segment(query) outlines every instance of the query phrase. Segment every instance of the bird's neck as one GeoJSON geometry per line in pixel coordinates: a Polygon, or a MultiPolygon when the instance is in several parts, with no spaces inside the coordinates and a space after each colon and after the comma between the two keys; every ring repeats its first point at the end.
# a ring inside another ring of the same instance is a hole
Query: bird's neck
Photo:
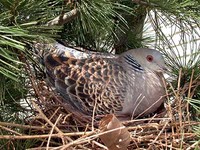
{"type": "Polygon", "coordinates": [[[137,60],[132,56],[128,54],[124,54],[126,55],[121,55],[119,58],[120,61],[121,59],[120,63],[124,64],[122,65],[124,66],[130,69],[128,69],[128,70],[136,72],[144,72],[145,70],[146,69],[142,67],[141,64],[139,64],[137,60]]]}

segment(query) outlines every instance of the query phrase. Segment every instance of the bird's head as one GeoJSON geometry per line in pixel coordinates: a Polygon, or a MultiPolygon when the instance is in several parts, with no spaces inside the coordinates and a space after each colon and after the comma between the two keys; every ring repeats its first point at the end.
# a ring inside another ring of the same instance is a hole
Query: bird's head
{"type": "Polygon", "coordinates": [[[133,60],[137,61],[135,63],[139,63],[137,64],[141,65],[141,68],[146,69],[148,69],[157,72],[162,72],[167,70],[165,64],[164,59],[162,55],[159,51],[152,49],[142,48],[138,48],[140,49],[136,49],[130,50],[124,53],[123,55],[127,61],[127,62],[129,61],[133,63],[133,60]],[[131,56],[134,59],[132,60],[131,61],[131,56]]]}

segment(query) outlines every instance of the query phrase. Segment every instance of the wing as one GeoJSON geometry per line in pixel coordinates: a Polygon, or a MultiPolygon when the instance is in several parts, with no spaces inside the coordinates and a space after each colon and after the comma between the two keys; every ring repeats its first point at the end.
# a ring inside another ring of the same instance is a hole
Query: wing
{"type": "Polygon", "coordinates": [[[63,96],[65,100],[69,103],[75,108],[81,111],[86,114],[92,114],[95,107],[96,114],[104,114],[116,112],[122,110],[122,107],[126,90],[126,74],[122,66],[115,61],[115,58],[106,58],[96,57],[85,59],[79,59],[69,58],[63,53],[62,55],[50,54],[46,55],[45,62],[46,70],[49,80],[55,87],[58,92],[63,96]]]}

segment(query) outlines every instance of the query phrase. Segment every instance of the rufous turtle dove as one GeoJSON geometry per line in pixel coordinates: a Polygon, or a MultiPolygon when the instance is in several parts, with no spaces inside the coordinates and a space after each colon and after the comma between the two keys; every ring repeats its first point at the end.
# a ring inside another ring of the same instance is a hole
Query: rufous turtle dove
{"type": "Polygon", "coordinates": [[[43,44],[39,43],[38,47],[49,50],[44,57],[44,64],[46,68],[46,73],[50,82],[66,101],[69,104],[75,109],[87,115],[92,115],[95,110],[95,115],[99,115],[113,113],[120,115],[139,116],[137,115],[144,116],[154,112],[163,104],[164,100],[165,91],[162,78],[163,78],[163,72],[165,69],[165,64],[161,53],[157,50],[144,48],[134,49],[130,50],[119,55],[89,52],[83,52],[72,48],[66,47],[58,43],[50,44],[43,44]]]}

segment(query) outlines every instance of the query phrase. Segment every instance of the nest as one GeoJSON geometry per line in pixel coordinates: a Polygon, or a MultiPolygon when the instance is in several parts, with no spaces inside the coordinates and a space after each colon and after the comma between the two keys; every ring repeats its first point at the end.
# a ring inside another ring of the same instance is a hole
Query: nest
{"type": "MultiPolygon", "coordinates": [[[[2,122],[0,124],[1,129],[7,131],[8,135],[0,135],[0,139],[8,139],[14,142],[13,140],[28,140],[32,139],[36,140],[35,144],[28,150],[38,150],[47,149],[51,150],[78,149],[91,150],[108,149],[99,137],[104,134],[99,127],[99,120],[86,116],[76,111],[64,102],[62,98],[43,81],[36,79],[31,70],[27,62],[28,69],[30,76],[30,86],[34,91],[31,95],[35,97],[30,100],[33,114],[27,117],[23,125],[19,124],[2,122]],[[17,129],[23,129],[25,134],[20,134],[17,129]]],[[[197,134],[194,130],[200,123],[200,122],[191,120],[191,115],[188,102],[183,100],[183,94],[191,88],[191,84],[189,84],[182,89],[174,90],[172,86],[170,88],[172,89],[173,93],[167,93],[166,97],[170,100],[165,104],[166,110],[164,114],[159,114],[146,118],[139,118],[121,122],[130,135],[130,141],[125,149],[186,149],[188,150],[200,147],[198,142],[199,138],[197,134]]]]}

